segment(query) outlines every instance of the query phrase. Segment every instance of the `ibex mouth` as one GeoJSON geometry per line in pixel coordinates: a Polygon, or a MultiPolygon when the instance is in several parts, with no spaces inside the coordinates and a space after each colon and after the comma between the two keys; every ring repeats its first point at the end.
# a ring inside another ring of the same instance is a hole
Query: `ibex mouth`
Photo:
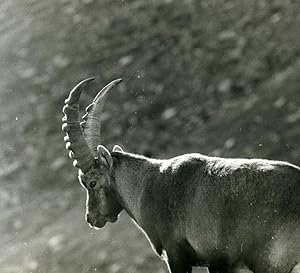
{"type": "Polygon", "coordinates": [[[103,219],[104,220],[95,219],[97,220],[95,220],[91,223],[89,223],[89,225],[90,227],[95,229],[97,230],[104,227],[107,222],[107,221],[103,219]]]}
{"type": "Polygon", "coordinates": [[[118,219],[118,215],[110,214],[106,215],[101,215],[101,217],[99,217],[91,222],[87,221],[90,227],[95,229],[97,230],[104,227],[105,226],[107,222],[113,223],[117,221],[118,219]]]}
{"type": "Polygon", "coordinates": [[[108,219],[108,222],[113,223],[117,221],[118,219],[118,215],[110,215],[105,217],[108,219]]]}
{"type": "Polygon", "coordinates": [[[88,219],[86,220],[90,227],[95,229],[99,229],[104,227],[105,226],[107,222],[113,223],[117,221],[118,219],[118,215],[112,214],[109,214],[105,215],[100,215],[96,218],[91,220],[92,219],[88,219]]]}

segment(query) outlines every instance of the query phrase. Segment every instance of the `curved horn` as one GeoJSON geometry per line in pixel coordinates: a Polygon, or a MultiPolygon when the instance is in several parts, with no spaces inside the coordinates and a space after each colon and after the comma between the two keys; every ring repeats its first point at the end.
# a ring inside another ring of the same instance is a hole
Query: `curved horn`
{"type": "Polygon", "coordinates": [[[84,131],[85,137],[86,135],[86,140],[90,149],[95,157],[97,154],[97,146],[101,143],[100,132],[100,128],[101,126],[100,121],[100,117],[107,95],[109,90],[122,81],[122,79],[118,79],[111,82],[104,87],[96,96],[91,104],[86,108],[86,114],[82,117],[83,121],[81,125],[84,131]]]}
{"type": "Polygon", "coordinates": [[[63,123],[62,130],[67,133],[64,139],[66,143],[66,149],[70,150],[69,157],[74,160],[73,165],[78,168],[85,172],[94,164],[94,158],[89,148],[85,139],[80,125],[79,116],[79,99],[82,91],[87,84],[95,78],[89,78],[82,81],[75,86],[70,93],[68,98],[65,100],[65,104],[63,108],[64,117],[62,119],[63,123]]]}

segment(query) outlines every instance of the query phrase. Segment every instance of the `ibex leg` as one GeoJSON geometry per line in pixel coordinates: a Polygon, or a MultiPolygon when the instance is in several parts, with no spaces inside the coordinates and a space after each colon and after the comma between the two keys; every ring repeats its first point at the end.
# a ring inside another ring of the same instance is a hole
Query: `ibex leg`
{"type": "Polygon", "coordinates": [[[172,250],[166,251],[167,255],[167,262],[169,270],[172,273],[192,273],[192,266],[184,253],[180,253],[179,251],[174,248],[172,250]]]}
{"type": "Polygon", "coordinates": [[[254,273],[249,268],[243,265],[233,266],[234,267],[230,266],[222,265],[224,266],[212,267],[209,270],[210,273],[254,273]]]}
{"type": "Polygon", "coordinates": [[[254,272],[249,269],[250,268],[244,267],[239,267],[241,266],[237,267],[231,272],[236,273],[252,273],[254,272]]]}

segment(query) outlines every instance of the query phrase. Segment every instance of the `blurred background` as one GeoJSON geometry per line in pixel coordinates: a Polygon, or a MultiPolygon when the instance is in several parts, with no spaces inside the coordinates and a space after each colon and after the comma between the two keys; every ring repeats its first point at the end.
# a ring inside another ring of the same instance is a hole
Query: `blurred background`
{"type": "Polygon", "coordinates": [[[258,157],[283,160],[300,165],[300,6],[297,0],[123,0],[51,0],[1,0],[0,8],[0,170],[0,273],[38,272],[42,273],[121,272],[166,273],[166,266],[156,257],[142,232],[136,228],[124,212],[117,223],[108,225],[100,231],[91,230],[84,221],[85,194],[77,180],[77,172],[68,158],[61,130],[62,106],[71,88],[82,79],[95,75],[96,81],[81,97],[82,110],[89,103],[100,88],[113,79],[122,77],[125,81],[109,95],[103,117],[103,143],[110,148],[117,143],[127,151],[159,158],[167,158],[184,153],[193,152],[226,157],[258,157]]]}

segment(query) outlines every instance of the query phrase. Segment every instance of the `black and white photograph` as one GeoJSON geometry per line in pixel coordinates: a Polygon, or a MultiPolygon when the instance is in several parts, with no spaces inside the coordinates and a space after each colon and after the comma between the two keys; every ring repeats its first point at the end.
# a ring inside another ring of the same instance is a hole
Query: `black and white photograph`
{"type": "Polygon", "coordinates": [[[300,273],[300,2],[295,0],[23,0],[0,0],[0,273],[300,273]]]}

